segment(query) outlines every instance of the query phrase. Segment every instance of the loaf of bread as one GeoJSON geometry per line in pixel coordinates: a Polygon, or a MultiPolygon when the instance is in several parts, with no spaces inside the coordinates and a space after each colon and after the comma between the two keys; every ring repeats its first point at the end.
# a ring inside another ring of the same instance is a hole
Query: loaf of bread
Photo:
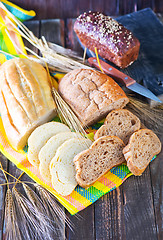
{"type": "Polygon", "coordinates": [[[28,159],[30,163],[36,167],[39,167],[40,162],[39,159],[39,153],[41,149],[50,138],[55,135],[62,132],[70,132],[70,129],[64,124],[57,122],[52,121],[44,124],[36,128],[31,134],[28,139],[28,159]]]}
{"type": "Polygon", "coordinates": [[[13,59],[5,62],[0,68],[1,81],[0,82],[0,110],[2,119],[6,134],[12,146],[16,149],[20,149],[24,147],[27,142],[28,137],[33,130],[38,126],[52,119],[56,114],[56,106],[53,99],[51,92],[50,85],[48,80],[48,76],[46,71],[41,65],[30,60],[24,59],[13,59]]]}
{"type": "Polygon", "coordinates": [[[74,190],[77,185],[76,179],[75,178],[75,174],[76,174],[74,165],[73,160],[74,157],[80,152],[86,149],[91,145],[92,141],[88,139],[82,138],[73,138],[66,141],[58,148],[56,153],[53,159],[51,160],[50,169],[52,180],[52,184],[55,190],[60,194],[64,196],[70,195],[73,190],[74,190]]]}
{"type": "Polygon", "coordinates": [[[124,143],[127,144],[130,137],[134,132],[140,129],[141,124],[139,118],[132,113],[126,109],[116,109],[118,110],[114,110],[108,114],[103,125],[97,130],[94,136],[94,138],[95,140],[100,137],[108,135],[109,136],[116,136],[123,140],[124,143]]]}
{"type": "Polygon", "coordinates": [[[108,76],[104,74],[94,70],[82,69],[78,69],[72,71],[67,74],[60,80],[58,90],[63,99],[69,104],[72,109],[76,114],[80,120],[83,126],[90,125],[95,122],[103,118],[109,112],[114,109],[123,108],[129,101],[129,100],[122,89],[120,87],[113,79],[108,76]]]}
{"type": "Polygon", "coordinates": [[[92,51],[95,51],[95,46],[100,56],[112,62],[118,66],[124,68],[128,66],[137,59],[139,52],[140,45],[139,41],[132,33],[132,32],[127,29],[121,24],[120,24],[115,20],[98,12],[91,12],[85,13],[80,15],[77,19],[74,25],[74,30],[81,42],[84,46],[92,51]]]}
{"type": "Polygon", "coordinates": [[[128,145],[123,149],[123,153],[125,158],[127,162],[127,165],[130,171],[135,175],[141,175],[144,171],[150,162],[153,157],[161,151],[161,143],[158,137],[151,130],[147,129],[140,129],[140,130],[132,134],[129,141],[128,145]]]}
{"type": "Polygon", "coordinates": [[[55,155],[57,150],[65,141],[76,137],[76,138],[80,138],[82,137],[81,134],[67,131],[68,132],[61,132],[55,135],[49,139],[41,149],[38,156],[40,164],[39,163],[39,167],[40,173],[44,180],[48,182],[51,182],[50,167],[50,163],[52,159],[55,155]]]}
{"type": "Polygon", "coordinates": [[[76,170],[76,179],[79,185],[85,188],[91,185],[99,178],[107,172],[112,168],[124,162],[126,160],[125,159],[122,152],[125,145],[121,139],[115,136],[105,136],[98,139],[92,144],[90,148],[80,153],[74,157],[74,161],[76,170]]]}

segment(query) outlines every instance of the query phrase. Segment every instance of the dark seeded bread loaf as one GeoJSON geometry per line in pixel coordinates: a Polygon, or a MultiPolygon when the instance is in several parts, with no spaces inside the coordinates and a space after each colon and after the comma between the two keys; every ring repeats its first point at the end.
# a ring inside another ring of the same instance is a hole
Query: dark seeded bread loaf
{"type": "Polygon", "coordinates": [[[132,134],[131,138],[130,136],[129,144],[123,149],[123,153],[125,158],[127,162],[127,165],[130,171],[135,175],[141,175],[144,171],[150,162],[153,157],[161,151],[161,143],[157,136],[150,130],[148,129],[142,129],[132,134]]]}
{"type": "Polygon", "coordinates": [[[112,62],[121,68],[125,68],[137,59],[139,52],[140,44],[138,39],[133,35],[131,31],[130,31],[113,19],[98,12],[91,12],[85,13],[80,15],[77,19],[74,25],[74,30],[83,45],[92,51],[95,51],[95,46],[100,56],[112,62]]]}
{"type": "Polygon", "coordinates": [[[116,136],[123,140],[123,141],[126,145],[131,135],[136,131],[140,129],[140,125],[141,125],[139,118],[132,113],[126,109],[116,109],[118,110],[114,110],[108,114],[104,123],[97,131],[95,134],[94,138],[95,140],[100,137],[108,135],[109,136],[116,136]]]}
{"type": "Polygon", "coordinates": [[[76,179],[79,185],[83,187],[87,187],[94,183],[95,181],[107,172],[112,168],[124,162],[125,160],[122,151],[124,147],[124,144],[122,140],[115,136],[105,136],[98,139],[92,144],[90,148],[82,152],[75,156],[74,161],[76,169],[76,179]]]}
{"type": "Polygon", "coordinates": [[[114,109],[123,108],[129,101],[129,100],[122,89],[120,87],[113,79],[106,75],[102,73],[98,72],[94,70],[82,69],[78,69],[72,71],[67,74],[60,80],[58,90],[63,99],[69,104],[72,109],[76,114],[82,123],[83,126],[90,125],[95,122],[96,122],[106,116],[108,112],[112,111],[114,109]]]}

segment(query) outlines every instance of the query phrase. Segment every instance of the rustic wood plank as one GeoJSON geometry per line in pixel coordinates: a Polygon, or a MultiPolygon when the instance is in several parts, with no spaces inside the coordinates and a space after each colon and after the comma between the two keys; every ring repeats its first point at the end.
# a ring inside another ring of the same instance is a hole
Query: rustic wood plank
{"type": "Polygon", "coordinates": [[[71,230],[67,229],[66,234],[67,239],[75,240],[79,239],[80,240],[92,240],[96,239],[95,236],[94,216],[94,205],[95,204],[91,205],[74,216],[70,216],[70,215],[68,212],[67,214],[70,218],[70,219],[74,226],[74,231],[72,232],[71,230]]]}
{"type": "MultiPolygon", "coordinates": [[[[39,31],[40,21],[36,20],[31,20],[33,21],[29,21],[25,22],[25,24],[29,30],[31,30],[36,37],[39,37],[40,32],[39,31]]],[[[29,48],[35,52],[38,53],[38,49],[36,48],[32,45],[25,39],[23,39],[25,46],[29,48]]],[[[31,54],[30,52],[29,54],[31,54]]]]}
{"type": "Polygon", "coordinates": [[[129,1],[131,0],[125,0],[123,1],[119,1],[119,15],[122,15],[136,11],[137,11],[137,0],[129,1]]]}
{"type": "Polygon", "coordinates": [[[142,240],[146,239],[150,240],[154,240],[157,239],[157,231],[155,221],[152,193],[151,184],[151,179],[150,177],[149,166],[144,173],[139,177],[132,176],[123,183],[124,205],[125,228],[126,232],[126,238],[127,240],[132,239],[136,240],[137,239],[142,240]]]}
{"type": "Polygon", "coordinates": [[[96,11],[101,11],[106,14],[109,15],[113,15],[117,16],[123,14],[129,13],[137,10],[138,9],[142,9],[146,7],[150,7],[156,12],[162,13],[163,11],[163,2],[159,0],[132,0],[134,1],[126,0],[122,0],[124,1],[118,0],[114,1],[110,0],[101,0],[96,1],[92,0],[77,0],[79,1],[73,0],[69,1],[63,0],[53,0],[49,1],[41,0],[29,0],[23,1],[17,0],[13,0],[12,2],[24,8],[25,9],[31,10],[31,9],[35,10],[36,14],[36,19],[44,19],[65,18],[63,19],[70,18],[76,18],[79,14],[89,10],[96,11]]]}
{"type": "MultiPolygon", "coordinates": [[[[0,186],[0,239],[2,240],[3,238],[3,230],[4,210],[5,194],[7,187],[8,186],[3,185],[5,186],[0,186]]],[[[3,167],[3,169],[7,171],[8,166],[8,162],[7,158],[2,155],[2,153],[0,153],[0,161],[3,167]]],[[[0,169],[0,184],[2,184],[6,183],[6,180],[2,171],[0,169]]]]}
{"type": "Polygon", "coordinates": [[[69,48],[77,52],[79,52],[77,53],[81,56],[83,56],[83,50],[80,45],[78,41],[75,33],[73,29],[74,24],[76,19],[67,19],[66,23],[65,32],[66,36],[65,41],[66,39],[65,45],[66,43],[66,48],[69,48]]]}
{"type": "Polygon", "coordinates": [[[145,8],[149,8],[154,9],[154,5],[155,6],[154,0],[147,0],[141,1],[143,0],[137,0],[137,10],[144,9],[145,8]]]}
{"type": "Polygon", "coordinates": [[[122,185],[121,187],[105,195],[101,198],[95,203],[95,219],[96,239],[104,240],[107,239],[117,239],[122,240],[126,239],[125,232],[123,205],[123,198],[122,185]]]}
{"type": "Polygon", "coordinates": [[[155,12],[159,13],[163,13],[163,1],[159,0],[154,0],[154,5],[155,3],[154,10],[155,12]]]}
{"type": "Polygon", "coordinates": [[[42,20],[41,23],[41,33],[40,37],[45,35],[46,33],[46,40],[60,45],[63,46],[65,46],[65,40],[64,25],[64,21],[59,19],[54,19],[52,20],[42,20]]]}
{"type": "MultiPolygon", "coordinates": [[[[163,194],[163,190],[162,192],[163,186],[163,149],[160,154],[157,157],[150,165],[151,178],[151,182],[153,197],[154,208],[156,225],[157,229],[158,239],[163,239],[163,235],[162,218],[162,212],[163,194]]],[[[161,141],[162,143],[163,141],[163,130],[162,128],[162,132],[160,128],[160,133],[157,133],[161,141]]]]}

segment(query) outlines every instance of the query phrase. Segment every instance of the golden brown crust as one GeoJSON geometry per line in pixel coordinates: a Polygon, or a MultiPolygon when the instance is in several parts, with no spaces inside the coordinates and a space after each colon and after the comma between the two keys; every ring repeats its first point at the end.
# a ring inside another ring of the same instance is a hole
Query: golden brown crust
{"type": "Polygon", "coordinates": [[[74,162],[76,170],[76,179],[78,183],[80,186],[85,188],[90,186],[102,176],[107,173],[110,169],[124,162],[125,160],[122,153],[122,150],[125,145],[121,139],[115,136],[105,136],[98,139],[91,145],[89,149],[83,151],[74,157],[74,162]],[[102,147],[104,151],[109,151],[109,148],[113,146],[110,143],[109,147],[104,145],[101,145],[106,141],[109,145],[109,140],[110,142],[114,141],[113,145],[114,144],[117,144],[118,148],[120,148],[119,150],[117,149],[116,148],[114,152],[115,156],[111,155],[109,160],[109,156],[110,155],[104,155],[106,154],[102,152],[100,148],[102,147]],[[100,151],[100,156],[98,156],[98,159],[94,159],[93,155],[91,155],[97,148],[99,153],[100,151]],[[98,160],[99,162],[102,157],[103,164],[102,165],[98,165],[99,169],[97,173],[96,166],[98,160]],[[86,170],[89,174],[89,178],[90,177],[94,178],[94,180],[85,179],[85,172],[86,170]],[[107,166],[105,170],[101,170],[104,164],[108,165],[107,166]],[[110,160],[112,162],[105,163],[105,158],[105,156],[107,161],[110,160]],[[97,174],[96,178],[91,177],[96,174],[97,174]],[[115,154],[116,150],[121,152],[116,153],[115,154]],[[120,157],[118,158],[120,159],[113,159],[116,156],[116,158],[120,157]],[[91,157],[91,161],[89,161],[90,159],[91,157]],[[86,156],[90,155],[89,156],[89,157],[86,156]],[[91,171],[93,170],[94,172],[91,171]]]}
{"type": "Polygon", "coordinates": [[[4,126],[7,135],[14,148],[18,149],[24,147],[28,137],[31,132],[37,126],[49,120],[56,115],[56,107],[51,94],[50,86],[48,80],[48,76],[44,68],[39,64],[27,59],[13,59],[8,61],[7,61],[2,65],[0,69],[2,80],[0,83],[1,99],[4,111],[1,110],[1,113],[4,126]],[[9,128],[15,128],[15,132],[17,136],[13,137],[10,132],[9,128]]]}
{"type": "Polygon", "coordinates": [[[132,134],[129,140],[129,142],[127,146],[123,149],[123,153],[125,158],[127,162],[127,165],[129,169],[134,175],[138,176],[142,174],[150,162],[152,158],[156,155],[160,153],[161,149],[161,143],[157,136],[151,130],[147,129],[140,129],[140,130],[132,134]],[[147,158],[145,151],[148,152],[147,158]],[[145,135],[149,136],[147,139],[145,135]],[[138,159],[139,158],[140,155],[141,161],[138,159]]]}
{"type": "Polygon", "coordinates": [[[102,73],[98,72],[94,70],[81,69],[77,69],[70,72],[63,77],[60,81],[58,90],[61,95],[74,111],[77,115],[84,126],[89,125],[101,119],[111,110],[119,108],[123,108],[129,101],[127,97],[124,92],[114,80],[108,76],[102,73]]]}
{"type": "Polygon", "coordinates": [[[100,137],[108,135],[108,136],[111,135],[117,136],[121,139],[122,139],[125,144],[127,144],[130,137],[134,132],[140,129],[140,125],[141,125],[139,118],[127,109],[118,109],[111,111],[106,117],[104,124],[97,130],[94,136],[94,138],[95,140],[100,137]]]}

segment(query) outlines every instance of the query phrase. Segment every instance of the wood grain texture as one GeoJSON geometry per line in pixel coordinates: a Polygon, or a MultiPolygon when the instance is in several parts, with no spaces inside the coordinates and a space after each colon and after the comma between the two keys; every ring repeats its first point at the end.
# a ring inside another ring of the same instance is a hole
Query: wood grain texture
{"type": "MultiPolygon", "coordinates": [[[[151,181],[153,199],[154,209],[156,226],[157,230],[158,238],[159,240],[163,239],[163,148],[161,152],[157,157],[154,162],[153,161],[150,165],[151,181]]],[[[161,141],[162,143],[163,141],[163,128],[158,135],[161,141]]]]}
{"type": "Polygon", "coordinates": [[[62,46],[65,46],[65,40],[64,25],[64,21],[62,20],[57,19],[53,20],[42,20],[41,23],[41,29],[40,36],[45,36],[46,34],[46,40],[49,41],[53,42],[62,46]]]}
{"type": "Polygon", "coordinates": [[[94,212],[94,205],[91,205],[74,216],[70,216],[70,215],[67,211],[67,214],[74,225],[74,231],[71,231],[71,230],[67,228],[66,231],[66,235],[67,239],[72,240],[92,240],[96,239],[95,234],[96,234],[95,232],[94,217],[95,219],[94,212]]]}
{"type": "MultiPolygon", "coordinates": [[[[5,194],[6,192],[7,186],[3,185],[5,186],[0,186],[0,239],[3,239],[3,231],[4,209],[5,194]]],[[[3,169],[7,171],[8,169],[8,162],[7,158],[5,158],[2,154],[1,152],[0,155],[0,161],[2,165],[3,169]]],[[[0,184],[2,184],[6,183],[6,180],[2,171],[0,169],[0,184]]]]}
{"type": "Polygon", "coordinates": [[[153,240],[157,239],[157,231],[155,221],[152,192],[151,185],[151,179],[150,177],[149,166],[144,173],[139,177],[132,176],[123,183],[124,205],[124,212],[126,237],[127,240],[131,239],[136,240],[142,240],[146,239],[153,240]]]}
{"type": "Polygon", "coordinates": [[[122,190],[123,188],[121,185],[121,187],[105,195],[101,198],[95,203],[95,219],[96,239],[104,240],[107,239],[117,239],[121,240],[126,239],[125,226],[125,222],[123,208],[123,194],[122,190]]]}
{"type": "Polygon", "coordinates": [[[33,9],[36,13],[36,18],[34,19],[43,19],[64,18],[62,19],[71,18],[75,18],[80,14],[86,11],[92,10],[93,11],[100,11],[107,15],[119,15],[128,13],[148,7],[152,8],[155,12],[163,13],[163,1],[161,0],[122,0],[113,0],[115,1],[109,0],[68,0],[70,1],[64,0],[47,0],[49,1],[41,0],[26,0],[22,1],[18,0],[12,0],[12,2],[25,9],[29,10],[33,9]]]}

